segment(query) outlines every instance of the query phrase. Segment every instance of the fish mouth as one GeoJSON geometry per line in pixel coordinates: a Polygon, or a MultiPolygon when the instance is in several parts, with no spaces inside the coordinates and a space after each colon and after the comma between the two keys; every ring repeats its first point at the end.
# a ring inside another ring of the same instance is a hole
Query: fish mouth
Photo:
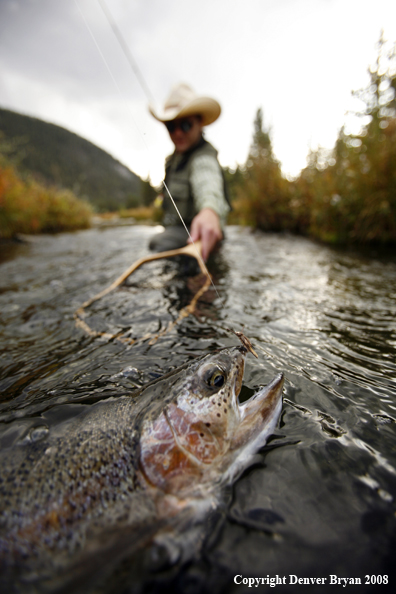
{"type": "Polygon", "coordinates": [[[235,452],[247,449],[253,451],[257,451],[260,447],[266,443],[266,439],[276,427],[282,408],[282,392],[284,381],[283,373],[279,373],[268,385],[262,387],[258,390],[247,400],[241,404],[236,400],[238,420],[237,426],[235,427],[230,446],[230,450],[235,452]]]}
{"type": "Polygon", "coordinates": [[[282,392],[284,381],[284,377],[283,373],[279,373],[270,383],[258,389],[252,396],[242,403],[239,400],[243,383],[244,370],[246,357],[248,350],[244,345],[235,346],[236,356],[236,370],[234,386],[234,393],[235,397],[234,401],[240,421],[251,419],[254,425],[261,416],[262,421],[267,422],[269,418],[276,414],[282,403],[282,392]]]}
{"type": "Polygon", "coordinates": [[[253,406],[266,401],[267,405],[272,403],[276,403],[281,398],[284,381],[284,377],[283,373],[279,373],[270,383],[265,386],[260,387],[252,396],[242,403],[240,403],[239,398],[242,389],[245,363],[246,356],[249,350],[242,345],[235,347],[237,354],[237,368],[235,378],[234,386],[235,402],[243,418],[253,406]]]}
{"type": "Polygon", "coordinates": [[[279,373],[270,383],[260,388],[247,400],[241,404],[239,401],[239,393],[237,402],[241,419],[244,419],[248,417],[254,417],[259,414],[265,422],[272,415],[282,402],[282,393],[284,382],[284,373],[279,373]]]}

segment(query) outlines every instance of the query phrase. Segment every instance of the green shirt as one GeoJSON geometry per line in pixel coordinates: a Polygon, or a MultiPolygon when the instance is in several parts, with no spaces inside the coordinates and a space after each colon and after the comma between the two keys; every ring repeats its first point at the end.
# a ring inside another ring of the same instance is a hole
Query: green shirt
{"type": "MultiPolygon", "coordinates": [[[[217,158],[217,150],[202,137],[197,145],[185,153],[180,154],[175,152],[166,159],[166,167],[165,183],[169,190],[185,223],[189,226],[194,216],[204,208],[210,208],[218,214],[222,226],[224,226],[230,208],[227,197],[223,173],[217,158]]],[[[164,218],[163,222],[165,226],[177,225],[182,224],[164,186],[164,200],[163,204],[164,212],[164,218]]]]}

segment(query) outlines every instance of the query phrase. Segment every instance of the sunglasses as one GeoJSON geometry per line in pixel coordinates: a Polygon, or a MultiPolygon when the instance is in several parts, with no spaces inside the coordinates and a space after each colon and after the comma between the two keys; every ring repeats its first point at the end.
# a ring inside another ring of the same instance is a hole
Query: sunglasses
{"type": "Polygon", "coordinates": [[[186,119],[182,119],[178,121],[173,121],[165,122],[165,125],[169,133],[173,133],[178,129],[185,133],[189,132],[193,126],[193,122],[190,120],[186,119]]]}

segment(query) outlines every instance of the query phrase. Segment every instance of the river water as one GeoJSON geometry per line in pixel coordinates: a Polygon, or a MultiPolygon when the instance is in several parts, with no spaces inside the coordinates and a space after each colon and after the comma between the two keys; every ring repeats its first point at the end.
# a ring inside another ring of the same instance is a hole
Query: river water
{"type": "MultiPolygon", "coordinates": [[[[257,386],[268,382],[280,371],[285,373],[284,408],[279,426],[254,467],[245,472],[228,493],[226,506],[215,514],[198,557],[184,566],[160,568],[145,578],[136,592],[164,592],[165,584],[175,592],[190,594],[252,591],[233,578],[287,576],[286,585],[277,585],[275,592],[326,592],[326,587],[289,585],[289,575],[315,577],[361,578],[362,585],[352,591],[385,591],[387,586],[364,586],[367,574],[369,582],[383,581],[386,574],[395,588],[395,575],[392,566],[396,541],[395,501],[396,491],[396,257],[391,254],[361,253],[330,248],[300,237],[255,233],[236,227],[227,228],[227,239],[209,265],[219,296],[211,288],[199,302],[196,314],[183,320],[153,344],[146,341],[131,345],[119,341],[90,337],[74,325],[73,313],[84,301],[106,287],[136,259],[147,254],[147,243],[158,227],[128,226],[33,238],[32,243],[3,248],[0,269],[1,370],[0,381],[0,443],[7,446],[73,415],[75,404],[90,404],[113,395],[123,394],[201,354],[239,343],[226,329],[242,330],[251,340],[260,358],[248,357],[243,393],[247,398],[257,386]]],[[[166,328],[198,288],[193,276],[184,277],[179,265],[171,261],[160,261],[142,266],[125,285],[90,307],[88,319],[93,329],[134,338],[166,328]]]]}

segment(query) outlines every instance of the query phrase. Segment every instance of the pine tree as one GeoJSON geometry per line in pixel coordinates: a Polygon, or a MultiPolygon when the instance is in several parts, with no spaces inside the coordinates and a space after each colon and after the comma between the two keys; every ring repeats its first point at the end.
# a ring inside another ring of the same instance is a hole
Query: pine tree
{"type": "Polygon", "coordinates": [[[250,156],[254,158],[261,157],[273,158],[273,154],[270,136],[270,130],[268,129],[264,130],[264,125],[262,108],[258,108],[253,125],[254,126],[253,141],[250,151],[250,156]]]}

